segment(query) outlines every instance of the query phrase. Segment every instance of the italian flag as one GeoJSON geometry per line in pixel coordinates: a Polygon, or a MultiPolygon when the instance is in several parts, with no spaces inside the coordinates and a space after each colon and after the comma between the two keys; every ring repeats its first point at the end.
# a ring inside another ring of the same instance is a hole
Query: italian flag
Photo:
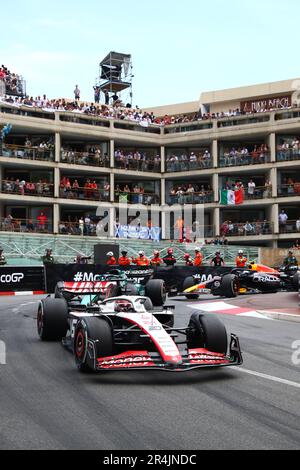
{"type": "Polygon", "coordinates": [[[228,206],[233,205],[231,206],[239,205],[243,204],[244,200],[244,189],[233,191],[235,190],[221,190],[220,193],[220,204],[228,206]]]}

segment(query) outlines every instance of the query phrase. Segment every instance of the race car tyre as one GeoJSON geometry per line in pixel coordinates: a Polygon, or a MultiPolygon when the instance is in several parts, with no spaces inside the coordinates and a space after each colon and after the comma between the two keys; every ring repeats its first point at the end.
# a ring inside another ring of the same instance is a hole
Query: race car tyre
{"type": "MultiPolygon", "coordinates": [[[[183,283],[183,289],[182,287],[183,292],[187,289],[188,289],[194,286],[195,285],[195,281],[193,277],[192,276],[186,278],[183,283]]],[[[199,295],[197,294],[185,294],[185,297],[189,300],[197,300],[199,297],[199,295]]]]}
{"type": "Polygon", "coordinates": [[[295,273],[292,279],[292,286],[294,290],[295,288],[295,291],[298,291],[299,287],[300,279],[300,273],[298,272],[296,273],[295,273]]]}
{"type": "Polygon", "coordinates": [[[227,274],[222,278],[220,290],[222,296],[229,298],[232,298],[237,297],[239,290],[238,282],[236,276],[232,274],[227,274]]]}
{"type": "Polygon", "coordinates": [[[189,325],[190,332],[188,335],[188,345],[189,349],[198,348],[204,348],[211,352],[227,354],[228,344],[228,339],[225,327],[221,321],[215,316],[202,314],[196,311],[191,317],[189,325]]]}
{"type": "Polygon", "coordinates": [[[74,354],[77,367],[80,372],[90,372],[95,371],[95,361],[99,358],[112,356],[114,351],[113,342],[113,334],[111,325],[105,319],[97,317],[82,318],[77,325],[75,330],[74,341],[74,354]],[[94,341],[90,350],[89,344],[89,340],[94,341]]]}
{"type": "Polygon", "coordinates": [[[54,297],[57,299],[64,299],[68,302],[71,301],[74,295],[72,293],[63,291],[63,282],[58,282],[55,288],[54,297]]]}
{"type": "Polygon", "coordinates": [[[166,300],[166,290],[165,283],[163,280],[159,279],[155,279],[148,281],[145,287],[145,295],[150,298],[154,306],[163,306],[166,300]]]}
{"type": "Polygon", "coordinates": [[[68,309],[66,301],[64,299],[60,299],[46,298],[40,302],[38,309],[37,318],[37,330],[41,340],[46,341],[59,341],[66,335],[68,328],[68,309]]]}
{"type": "Polygon", "coordinates": [[[139,294],[137,287],[132,283],[128,283],[126,287],[126,295],[133,296],[138,296],[139,294]]]}
{"type": "Polygon", "coordinates": [[[144,305],[146,310],[152,312],[154,309],[154,307],[151,299],[148,297],[146,300],[146,301],[144,305]]]}
{"type": "Polygon", "coordinates": [[[106,295],[106,299],[108,298],[112,298],[117,297],[121,295],[121,290],[119,286],[117,285],[113,285],[107,290],[106,295]]]}

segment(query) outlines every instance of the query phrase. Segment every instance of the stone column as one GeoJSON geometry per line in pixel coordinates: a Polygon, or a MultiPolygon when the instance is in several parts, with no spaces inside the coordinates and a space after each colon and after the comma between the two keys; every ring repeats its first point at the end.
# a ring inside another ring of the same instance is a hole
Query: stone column
{"type": "Polygon", "coordinates": [[[57,167],[55,167],[54,170],[54,196],[55,198],[59,198],[60,196],[59,189],[60,191],[60,169],[57,167]]]}
{"type": "Polygon", "coordinates": [[[270,149],[270,155],[271,161],[272,163],[276,162],[276,134],[274,133],[269,134],[268,145],[270,149]]]}
{"type": "Polygon", "coordinates": [[[277,169],[278,168],[272,168],[270,172],[270,178],[272,186],[272,197],[275,198],[277,197],[278,187],[277,169]]]}
{"type": "Polygon", "coordinates": [[[161,173],[165,173],[166,164],[165,160],[166,156],[165,147],[163,146],[161,146],[161,173]]]}
{"type": "Polygon", "coordinates": [[[217,140],[213,140],[212,145],[212,154],[213,168],[218,168],[218,162],[219,158],[218,153],[218,142],[217,140]]]}
{"type": "Polygon", "coordinates": [[[61,137],[60,133],[56,133],[55,136],[55,162],[59,163],[60,162],[61,148],[61,137]]]}
{"type": "Polygon", "coordinates": [[[213,186],[214,198],[214,202],[219,202],[219,176],[216,172],[214,175],[213,173],[213,186]]]}
{"type": "Polygon", "coordinates": [[[116,167],[113,165],[115,165],[115,161],[114,156],[115,149],[114,140],[110,140],[110,167],[112,168],[116,167]]]}
{"type": "Polygon", "coordinates": [[[274,203],[271,209],[271,218],[270,222],[273,223],[274,230],[274,234],[279,234],[279,218],[278,220],[279,214],[279,205],[274,203]]]}
{"type": "Polygon", "coordinates": [[[54,234],[58,234],[59,232],[60,213],[59,205],[60,204],[55,203],[53,206],[53,230],[54,234]]]}
{"type": "Polygon", "coordinates": [[[166,182],[165,178],[162,178],[161,181],[161,196],[160,201],[161,201],[160,203],[163,207],[166,203],[165,199],[166,193],[165,189],[166,183],[166,182]]]}
{"type": "Polygon", "coordinates": [[[221,213],[220,215],[220,210],[219,208],[215,208],[213,212],[213,218],[214,234],[216,236],[220,236],[220,219],[221,213]]]}
{"type": "MultiPolygon", "coordinates": [[[[115,198],[115,177],[114,173],[111,173],[110,176],[110,202],[114,202],[115,198]]],[[[118,202],[117,200],[116,202],[118,202]]]]}

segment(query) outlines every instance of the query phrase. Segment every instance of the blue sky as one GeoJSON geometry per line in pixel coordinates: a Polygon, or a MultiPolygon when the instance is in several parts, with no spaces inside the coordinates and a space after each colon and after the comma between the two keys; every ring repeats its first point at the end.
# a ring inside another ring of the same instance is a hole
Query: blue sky
{"type": "Polygon", "coordinates": [[[110,50],[132,54],[134,70],[133,104],[142,108],[198,100],[200,92],[298,77],[300,70],[298,59],[300,4],[299,0],[212,0],[208,1],[196,0],[115,0],[111,2],[100,0],[50,0],[14,0],[1,7],[0,62],[26,77],[28,94],[35,95],[46,93],[48,97],[72,97],[75,84],[79,83],[82,99],[92,100],[93,94],[92,86],[98,73],[98,64],[110,50]]]}

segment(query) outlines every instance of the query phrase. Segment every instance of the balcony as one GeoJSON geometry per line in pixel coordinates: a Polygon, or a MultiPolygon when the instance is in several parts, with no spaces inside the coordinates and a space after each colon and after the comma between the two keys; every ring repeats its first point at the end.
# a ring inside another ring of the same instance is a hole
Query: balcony
{"type": "Polygon", "coordinates": [[[27,160],[40,161],[46,161],[53,162],[55,158],[55,149],[53,145],[51,148],[33,147],[34,146],[28,147],[23,146],[8,144],[2,144],[2,149],[0,148],[0,156],[11,158],[15,158],[27,160]]]}
{"type": "Polygon", "coordinates": [[[71,187],[60,187],[60,198],[66,199],[77,200],[96,201],[105,202],[109,202],[110,198],[110,189],[103,189],[87,187],[82,187],[74,185],[71,187]]]}
{"type": "Polygon", "coordinates": [[[235,167],[247,166],[260,165],[270,163],[271,160],[269,151],[255,151],[244,154],[240,152],[236,151],[236,152],[225,153],[219,157],[219,164],[220,168],[235,167]]]}
{"type": "Polygon", "coordinates": [[[33,219],[20,219],[7,217],[0,219],[0,230],[4,232],[17,233],[32,233],[47,234],[52,233],[53,229],[52,228],[52,222],[47,220],[43,224],[41,220],[33,219]]]}
{"type": "Polygon", "coordinates": [[[167,199],[167,203],[172,206],[174,205],[197,204],[204,204],[213,203],[214,201],[214,196],[213,191],[202,191],[200,192],[187,193],[177,194],[169,194],[169,196],[167,199]]]}
{"type": "Polygon", "coordinates": [[[278,186],[278,197],[287,197],[300,196],[300,183],[294,183],[290,184],[282,185],[278,186]]]}
{"type": "Polygon", "coordinates": [[[274,232],[274,222],[262,221],[261,222],[243,223],[237,223],[223,224],[220,229],[221,235],[228,237],[246,237],[266,235],[272,235],[274,232]]]}
{"type": "Polygon", "coordinates": [[[106,168],[110,168],[110,158],[106,155],[97,154],[93,154],[86,152],[78,152],[71,150],[66,150],[62,149],[61,152],[61,163],[64,163],[72,165],[78,165],[98,167],[106,168]]]}
{"type": "Polygon", "coordinates": [[[35,182],[27,182],[16,180],[15,181],[11,180],[3,180],[2,185],[1,192],[5,194],[26,196],[41,197],[54,197],[54,185],[47,182],[41,182],[43,181],[35,182]]]}
{"type": "Polygon", "coordinates": [[[277,150],[276,157],[276,161],[278,162],[282,162],[295,161],[300,160],[300,150],[298,149],[279,149],[281,150],[277,150]]]}
{"type": "Polygon", "coordinates": [[[213,165],[212,159],[210,154],[208,154],[207,158],[204,154],[201,158],[198,157],[196,161],[190,161],[188,158],[185,160],[176,159],[171,157],[166,161],[166,172],[169,173],[186,172],[199,170],[212,169],[213,165]]]}
{"type": "Polygon", "coordinates": [[[152,159],[147,158],[146,160],[138,160],[126,158],[115,157],[115,168],[121,170],[135,171],[142,172],[146,172],[161,173],[161,160],[156,158],[152,159]]]}
{"type": "Polygon", "coordinates": [[[300,238],[300,218],[297,220],[288,220],[285,226],[280,224],[280,234],[298,234],[300,238]]]}
{"type": "Polygon", "coordinates": [[[156,205],[160,204],[160,197],[158,194],[154,193],[145,193],[147,192],[141,193],[133,192],[115,191],[115,196],[114,200],[116,203],[125,204],[135,204],[152,205],[156,205]]]}
{"type": "Polygon", "coordinates": [[[247,201],[260,200],[272,198],[272,187],[273,186],[270,185],[266,186],[256,186],[256,187],[253,194],[249,193],[247,188],[245,191],[244,196],[244,200],[247,201]]]}

